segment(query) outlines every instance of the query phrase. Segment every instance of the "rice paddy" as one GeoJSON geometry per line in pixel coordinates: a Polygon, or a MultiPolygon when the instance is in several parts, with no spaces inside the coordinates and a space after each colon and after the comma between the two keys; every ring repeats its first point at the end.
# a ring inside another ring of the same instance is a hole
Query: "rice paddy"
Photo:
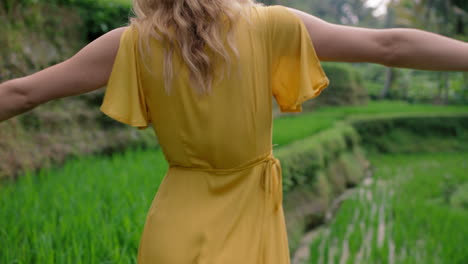
{"type": "MultiPolygon", "coordinates": [[[[14,183],[1,183],[0,188],[0,263],[10,264],[53,263],[135,263],[139,241],[148,209],[167,168],[167,164],[160,149],[138,149],[107,156],[89,156],[70,160],[61,167],[25,173],[14,183]]],[[[438,263],[467,264],[467,254],[460,245],[468,244],[468,232],[463,228],[468,220],[467,211],[458,207],[464,205],[465,193],[456,191],[463,184],[467,188],[465,172],[468,158],[466,154],[437,155],[423,155],[415,157],[399,156],[373,157],[377,168],[375,182],[344,205],[329,233],[323,235],[322,242],[313,242],[311,263],[438,263]],[[364,237],[371,237],[371,242],[362,243],[364,237]],[[344,262],[358,257],[361,262],[344,262]],[[379,224],[382,220],[385,224],[383,232],[379,224]],[[458,206],[447,205],[448,200],[458,206]],[[448,258],[451,262],[438,262],[448,258]],[[366,200],[369,195],[374,198],[370,201],[366,200]]],[[[282,146],[328,128],[336,121],[356,113],[375,113],[386,109],[395,112],[467,112],[467,107],[450,107],[418,106],[396,103],[372,103],[367,106],[324,108],[313,113],[279,117],[274,122],[273,143],[282,146]]]]}
{"type": "Polygon", "coordinates": [[[405,264],[413,263],[436,264],[442,263],[459,264],[468,263],[468,211],[468,153],[440,153],[434,154],[400,155],[373,156],[372,162],[375,168],[375,176],[355,191],[351,198],[343,203],[336,217],[311,245],[311,254],[310,263],[317,264],[359,264],[405,264]]]}

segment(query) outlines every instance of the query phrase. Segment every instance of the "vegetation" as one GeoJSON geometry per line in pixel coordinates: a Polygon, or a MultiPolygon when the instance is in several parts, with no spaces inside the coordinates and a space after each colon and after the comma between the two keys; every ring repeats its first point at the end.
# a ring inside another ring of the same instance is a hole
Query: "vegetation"
{"type": "Polygon", "coordinates": [[[353,151],[355,147],[359,147],[360,140],[359,136],[354,129],[350,126],[339,124],[332,128],[325,130],[303,139],[296,141],[285,147],[279,149],[276,155],[282,160],[283,174],[283,182],[284,190],[287,191],[294,187],[315,182],[315,177],[317,172],[326,170],[332,162],[333,162],[339,157],[341,153],[348,151],[353,151]]]}
{"type": "Polygon", "coordinates": [[[308,228],[323,223],[325,214],[333,200],[350,186],[354,186],[361,181],[366,172],[368,165],[362,146],[375,152],[407,152],[453,150],[468,150],[466,135],[468,120],[467,107],[441,107],[426,105],[413,105],[405,103],[389,102],[385,103],[371,103],[365,107],[325,107],[311,114],[287,116],[275,120],[274,142],[280,139],[286,141],[274,153],[280,158],[283,169],[283,190],[287,193],[285,201],[285,212],[287,220],[290,247],[292,251],[296,249],[303,233],[308,228]],[[311,136],[295,139],[295,135],[302,135],[311,130],[311,136]],[[326,123],[334,123],[332,127],[325,128],[326,123]]]}
{"type": "Polygon", "coordinates": [[[468,230],[464,227],[468,221],[468,191],[466,187],[468,182],[467,169],[468,152],[452,153],[374,156],[371,158],[375,171],[373,182],[358,189],[341,207],[338,214],[326,230],[312,243],[310,263],[318,264],[327,263],[447,263],[460,264],[468,262],[468,254],[464,247],[468,242],[468,230]]]}
{"type": "Polygon", "coordinates": [[[351,25],[366,24],[374,24],[379,21],[372,15],[375,10],[367,5],[365,0],[351,0],[349,1],[335,0],[272,0],[260,0],[260,2],[270,5],[278,4],[295,7],[318,16],[323,19],[333,23],[347,24],[351,25]]]}
{"type": "MultiPolygon", "coordinates": [[[[101,262],[124,263],[134,263],[138,244],[147,210],[167,167],[162,151],[153,149],[132,151],[107,157],[100,156],[80,158],[66,163],[64,167],[59,169],[42,169],[37,174],[29,173],[20,177],[16,183],[4,184],[0,192],[0,205],[3,209],[0,214],[0,241],[5,245],[0,253],[0,262],[9,263],[14,260],[23,263],[92,263],[101,262]]],[[[331,192],[318,195],[324,199],[317,215],[322,214],[331,198],[342,190],[334,190],[329,185],[327,177],[331,176],[336,181],[357,183],[362,174],[359,167],[355,172],[356,157],[350,153],[360,153],[358,149],[353,147],[358,140],[351,127],[326,130],[315,139],[310,138],[304,151],[315,152],[312,148],[321,146],[325,164],[313,163],[318,167],[308,168],[302,176],[295,173],[304,168],[297,167],[293,157],[308,157],[303,153],[298,153],[294,156],[294,147],[282,150],[278,154],[285,170],[285,183],[294,183],[295,188],[299,184],[304,183],[302,187],[315,186],[309,193],[323,192],[321,186],[329,187],[331,192]],[[310,174],[320,173],[320,185],[316,185],[310,174]],[[345,173],[334,177],[336,170],[342,168],[345,173]],[[342,144],[335,144],[336,139],[342,144]]],[[[307,222],[298,223],[302,218],[297,214],[289,225],[292,234],[291,245],[296,244],[307,222]]],[[[287,200],[290,213],[294,206],[294,197],[287,200]]],[[[290,192],[292,184],[285,184],[286,193],[290,192]]]]}
{"type": "Polygon", "coordinates": [[[435,114],[425,113],[423,114],[394,114],[364,115],[352,117],[350,121],[362,137],[363,144],[368,150],[383,153],[403,153],[426,152],[434,152],[455,150],[460,151],[468,151],[468,113],[452,114],[435,114]]]}
{"type": "Polygon", "coordinates": [[[137,130],[114,121],[97,110],[101,102],[103,91],[93,93],[74,98],[67,98],[49,103],[21,116],[0,124],[0,178],[16,178],[20,172],[40,168],[44,168],[63,163],[66,159],[87,154],[100,153],[110,153],[114,151],[141,146],[153,147],[157,145],[153,130],[137,130]]]}
{"type": "MultiPolygon", "coordinates": [[[[359,184],[368,165],[363,147],[375,154],[457,150],[459,154],[433,154],[382,156],[371,156],[376,170],[375,183],[364,187],[344,206],[331,226],[311,247],[313,263],[334,263],[343,259],[357,259],[359,263],[467,263],[467,254],[459,245],[466,244],[467,232],[459,228],[467,221],[468,187],[466,176],[467,127],[468,75],[461,73],[438,73],[386,68],[380,65],[323,63],[324,68],[331,81],[330,87],[318,98],[307,103],[303,109],[314,112],[298,115],[278,115],[274,122],[273,140],[275,155],[282,160],[285,195],[285,210],[292,253],[306,228],[323,222],[326,211],[332,200],[349,186],[359,184]],[[404,101],[368,101],[368,94],[371,99],[389,98],[404,101]],[[459,104],[442,107],[426,103],[459,104]]],[[[15,182],[5,182],[0,185],[0,263],[136,263],[136,252],[147,210],[168,167],[151,130],[138,131],[112,121],[98,112],[103,90],[92,93],[49,103],[0,125],[0,178],[28,171],[15,182]],[[121,154],[82,157],[83,154],[109,154],[128,147],[138,148],[121,154]],[[70,157],[74,158],[62,168],[49,169],[70,157]]],[[[68,58],[84,45],[108,30],[124,25],[130,13],[130,0],[5,0],[0,3],[0,22],[2,26],[0,58],[0,81],[29,74],[68,58]]],[[[373,16],[374,9],[366,6],[364,0],[312,0],[290,1],[264,0],[269,4],[289,5],[309,12],[331,22],[365,27],[418,27],[466,40],[468,6],[464,0],[392,1],[388,14],[378,17],[373,16]]]]}
{"type": "Polygon", "coordinates": [[[322,65],[327,77],[331,80],[330,84],[321,94],[321,95],[314,100],[307,101],[304,105],[304,109],[307,110],[312,109],[317,106],[331,105],[332,106],[355,105],[365,105],[368,101],[369,97],[367,91],[364,87],[362,73],[355,69],[351,65],[336,63],[323,63],[322,65]]]}
{"type": "MultiPolygon", "coordinates": [[[[9,263],[14,260],[20,263],[94,263],[99,262],[134,263],[138,244],[147,211],[167,168],[162,152],[154,147],[150,149],[131,151],[110,156],[80,157],[66,163],[63,168],[43,169],[35,173],[29,172],[14,183],[4,183],[0,188],[0,240],[4,246],[0,252],[0,263],[9,263]]],[[[361,138],[354,127],[344,122],[352,116],[376,113],[391,110],[395,112],[446,112],[454,117],[467,110],[463,107],[444,107],[388,102],[384,103],[371,103],[365,107],[324,107],[315,113],[285,116],[276,119],[274,124],[273,141],[282,143],[274,149],[275,155],[281,160],[283,171],[284,206],[287,221],[291,252],[296,248],[305,229],[323,222],[326,211],[333,199],[348,187],[359,183],[369,165],[361,145],[361,138]]],[[[463,194],[456,194],[454,204],[464,204],[463,194]]]]}
{"type": "Polygon", "coordinates": [[[286,217],[291,252],[295,251],[304,232],[308,227],[322,223],[326,212],[333,200],[350,186],[356,185],[364,176],[368,167],[368,163],[362,150],[359,146],[359,137],[352,126],[341,124],[335,126],[276,150],[275,155],[280,159],[283,173],[283,190],[286,195],[284,201],[284,209],[286,217]]]}
{"type": "MultiPolygon", "coordinates": [[[[154,146],[156,141],[151,131],[134,131],[109,119],[99,112],[98,107],[102,101],[103,89],[86,95],[50,102],[16,118],[0,124],[0,178],[14,178],[22,171],[59,164],[70,157],[95,153],[105,153],[125,148],[144,145],[154,146]]],[[[0,57],[0,82],[32,73],[69,58],[89,41],[109,30],[125,24],[129,15],[131,4],[130,0],[111,1],[107,0],[54,0],[50,1],[40,0],[6,0],[0,2],[0,23],[2,27],[0,57]]]]}
{"type": "Polygon", "coordinates": [[[131,8],[131,0],[53,0],[49,1],[41,0],[5,0],[0,6],[0,14],[14,27],[19,27],[23,22],[28,28],[35,27],[42,30],[51,31],[49,35],[54,35],[53,26],[50,22],[61,21],[60,17],[56,17],[48,15],[44,16],[43,9],[52,10],[61,8],[68,9],[72,8],[79,16],[82,23],[79,24],[79,32],[83,33],[89,42],[90,41],[110,30],[126,24],[131,8]],[[23,16],[25,8],[32,16],[23,16]],[[45,30],[39,26],[46,26],[45,30]]]}
{"type": "MultiPolygon", "coordinates": [[[[29,74],[66,59],[71,56],[88,42],[107,31],[125,24],[130,13],[131,0],[5,0],[0,3],[0,22],[3,32],[0,36],[0,41],[3,45],[0,51],[0,81],[29,74]]],[[[149,141],[154,140],[149,133],[142,135],[120,125],[120,133],[112,129],[116,124],[108,120],[96,109],[102,98],[102,91],[84,96],[64,99],[44,105],[23,116],[0,124],[0,157],[6,157],[0,165],[0,177],[13,177],[22,171],[50,164],[59,164],[68,157],[85,154],[108,152],[112,149],[121,149],[129,141],[131,146],[144,145],[149,141]],[[103,144],[87,144],[93,140],[103,144]],[[30,146],[41,146],[39,150],[30,146]],[[88,134],[80,133],[89,130],[88,134]]],[[[379,98],[388,77],[384,66],[355,64],[347,65],[324,63],[324,67],[331,80],[331,85],[319,98],[305,105],[305,110],[313,110],[318,105],[335,104],[364,104],[367,100],[366,89],[372,98],[379,98]]],[[[395,77],[384,97],[412,102],[441,103],[465,103],[468,95],[468,74],[452,73],[445,79],[434,73],[415,71],[393,70],[395,77]],[[441,90],[439,83],[449,84],[450,89],[441,90]]],[[[360,26],[384,27],[387,17],[373,17],[374,9],[366,6],[364,0],[340,1],[336,0],[292,1],[263,1],[269,4],[279,4],[293,6],[312,13],[331,22],[360,26]]],[[[335,117],[315,115],[312,127],[297,125],[289,131],[297,139],[331,126],[335,117]]],[[[418,6],[433,14],[427,24],[435,25],[434,19],[444,15],[437,10],[440,1],[418,1],[418,6]]],[[[457,19],[456,23],[449,19],[452,31],[461,32],[466,29],[466,22],[461,9],[449,8],[447,12],[459,12],[452,16],[457,19]]],[[[405,1],[398,1],[402,3],[394,3],[390,10],[402,9],[395,15],[406,14],[414,4],[405,1]]],[[[453,1],[454,6],[465,8],[463,1],[453,1]]],[[[418,26],[414,24],[408,22],[407,26],[418,26]]],[[[279,139],[278,144],[284,144],[283,140],[279,139]]],[[[394,22],[388,26],[399,25],[394,22]]],[[[459,33],[456,37],[467,35],[459,33]]]]}
{"type": "Polygon", "coordinates": [[[363,115],[369,115],[373,116],[378,115],[382,116],[387,114],[391,117],[399,114],[402,116],[410,114],[428,116],[439,114],[462,114],[468,112],[468,106],[441,106],[425,104],[412,104],[401,101],[383,101],[375,102],[371,101],[366,106],[357,106],[323,107],[311,113],[284,115],[279,116],[274,120],[273,143],[280,147],[290,143],[295,140],[301,139],[320,131],[331,127],[337,121],[346,119],[352,116],[363,115]]]}
{"type": "Polygon", "coordinates": [[[0,239],[2,246],[0,253],[0,263],[123,263],[136,263],[136,252],[143,227],[146,213],[167,168],[164,158],[160,150],[138,150],[114,155],[110,157],[97,156],[84,157],[68,162],[60,169],[41,170],[35,175],[29,173],[19,178],[16,184],[0,186],[0,239]]]}

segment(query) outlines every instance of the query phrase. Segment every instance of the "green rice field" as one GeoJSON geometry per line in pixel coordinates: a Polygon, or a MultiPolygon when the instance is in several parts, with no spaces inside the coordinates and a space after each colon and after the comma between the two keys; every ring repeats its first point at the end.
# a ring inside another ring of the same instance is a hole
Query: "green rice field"
{"type": "Polygon", "coordinates": [[[127,263],[135,263],[137,250],[147,211],[167,168],[161,150],[136,150],[108,157],[86,157],[68,162],[60,169],[39,171],[38,175],[26,174],[17,183],[0,187],[0,264],[19,263],[23,264],[38,263],[44,264],[59,263],[127,263]]]}
{"type": "Polygon", "coordinates": [[[417,264],[464,264],[468,263],[468,153],[441,153],[437,154],[395,155],[375,156],[371,159],[376,171],[374,177],[355,191],[341,206],[336,217],[310,246],[311,254],[310,263],[317,264],[347,264],[351,263],[368,264],[417,264]]]}
{"type": "Polygon", "coordinates": [[[371,102],[364,106],[356,106],[324,107],[312,113],[296,114],[280,116],[274,120],[273,135],[273,143],[278,144],[280,147],[313,134],[330,127],[338,120],[342,120],[351,115],[372,114],[399,114],[422,113],[426,114],[435,113],[468,113],[468,105],[441,106],[420,104],[410,104],[406,102],[390,101],[371,102]]]}
{"type": "MultiPolygon", "coordinates": [[[[73,159],[58,168],[26,173],[16,183],[0,182],[0,263],[4,264],[99,263],[135,263],[137,250],[147,211],[162,179],[167,169],[167,164],[160,149],[138,149],[107,156],[98,155],[73,159]]],[[[423,258],[430,252],[437,252],[442,259],[450,255],[454,261],[458,255],[464,261],[467,255],[456,246],[466,242],[467,232],[461,232],[460,223],[468,220],[466,211],[445,204],[436,194],[441,184],[436,177],[427,177],[426,182],[416,184],[439,184],[428,189],[434,193],[419,191],[418,195],[410,198],[418,205],[416,210],[412,204],[404,202],[400,204],[388,198],[387,192],[379,192],[375,199],[387,199],[383,211],[393,207],[403,211],[395,215],[386,232],[394,233],[395,258],[415,253],[412,243],[424,244],[418,254],[423,258]],[[441,239],[442,246],[435,242],[434,237],[417,239],[420,233],[429,234],[428,230],[432,232],[448,231],[441,239]],[[431,203],[423,203],[429,195],[431,203]],[[440,228],[440,223],[444,218],[446,223],[440,228]],[[409,223],[403,227],[396,226],[409,223]],[[419,227],[427,228],[421,231],[419,227]]],[[[273,143],[280,147],[328,128],[335,122],[352,114],[390,112],[400,113],[421,112],[468,112],[468,107],[442,107],[389,102],[380,102],[358,107],[345,107],[323,108],[313,113],[282,116],[274,120],[273,143]]],[[[374,158],[377,168],[376,178],[388,183],[393,175],[402,185],[396,190],[402,190],[406,183],[400,179],[408,178],[404,172],[413,170],[424,171],[424,165],[411,168],[410,164],[424,164],[425,160],[430,160],[430,175],[449,175],[452,185],[444,187],[447,192],[466,180],[465,176],[467,155],[456,154],[445,156],[420,156],[409,159],[405,156],[374,158]]],[[[345,205],[337,219],[337,223],[349,221],[347,211],[345,205]]],[[[323,246],[315,248],[315,243],[312,247],[313,256],[323,256],[323,246]]],[[[342,233],[333,231],[324,241],[333,241],[342,233]]],[[[365,217],[372,210],[362,209],[359,217],[365,217]]],[[[356,240],[363,235],[357,232],[350,235],[356,240]]],[[[414,191],[408,186],[402,198],[414,191]]],[[[350,249],[360,248],[355,242],[351,242],[350,249]]],[[[421,263],[465,263],[461,262],[416,262],[421,263]]],[[[365,207],[370,205],[356,203],[355,207],[365,207]]],[[[367,225],[376,219],[369,218],[367,225]]],[[[382,251],[389,247],[385,244],[382,251]]],[[[373,264],[386,262],[368,262],[373,264]]],[[[418,179],[424,177],[411,176],[418,179]]],[[[384,214],[388,218],[392,214],[384,214]]],[[[410,175],[420,175],[415,172],[410,175]]]]}

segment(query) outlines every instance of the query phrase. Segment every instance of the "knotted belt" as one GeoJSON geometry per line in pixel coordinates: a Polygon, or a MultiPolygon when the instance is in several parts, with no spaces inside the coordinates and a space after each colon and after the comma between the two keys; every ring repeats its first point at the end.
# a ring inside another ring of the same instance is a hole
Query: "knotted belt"
{"type": "Polygon", "coordinates": [[[280,161],[273,156],[272,151],[267,155],[259,158],[239,167],[223,169],[211,168],[187,167],[176,165],[170,165],[170,168],[178,168],[193,171],[210,172],[208,173],[222,174],[242,171],[251,168],[255,167],[261,164],[265,163],[262,172],[261,179],[261,183],[265,193],[266,199],[269,199],[269,196],[273,196],[274,208],[275,211],[281,206],[283,197],[282,188],[282,173],[280,161]]]}

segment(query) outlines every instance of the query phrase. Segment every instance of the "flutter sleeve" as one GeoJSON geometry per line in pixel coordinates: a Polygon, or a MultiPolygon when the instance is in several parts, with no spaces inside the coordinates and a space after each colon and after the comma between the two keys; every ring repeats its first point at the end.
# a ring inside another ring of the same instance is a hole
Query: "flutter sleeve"
{"type": "Polygon", "coordinates": [[[137,50],[138,45],[136,44],[137,36],[136,28],[128,27],[122,34],[120,41],[120,45],[115,59],[110,77],[108,81],[104,97],[100,109],[106,115],[118,121],[140,129],[148,127],[150,119],[140,76],[139,56],[137,50]]]}
{"type": "Polygon", "coordinates": [[[301,112],[303,102],[309,99],[317,97],[329,84],[329,80],[321,66],[308,31],[300,18],[286,8],[281,6],[271,6],[269,9],[269,25],[272,69],[271,74],[272,92],[280,108],[281,112],[301,112]]]}

